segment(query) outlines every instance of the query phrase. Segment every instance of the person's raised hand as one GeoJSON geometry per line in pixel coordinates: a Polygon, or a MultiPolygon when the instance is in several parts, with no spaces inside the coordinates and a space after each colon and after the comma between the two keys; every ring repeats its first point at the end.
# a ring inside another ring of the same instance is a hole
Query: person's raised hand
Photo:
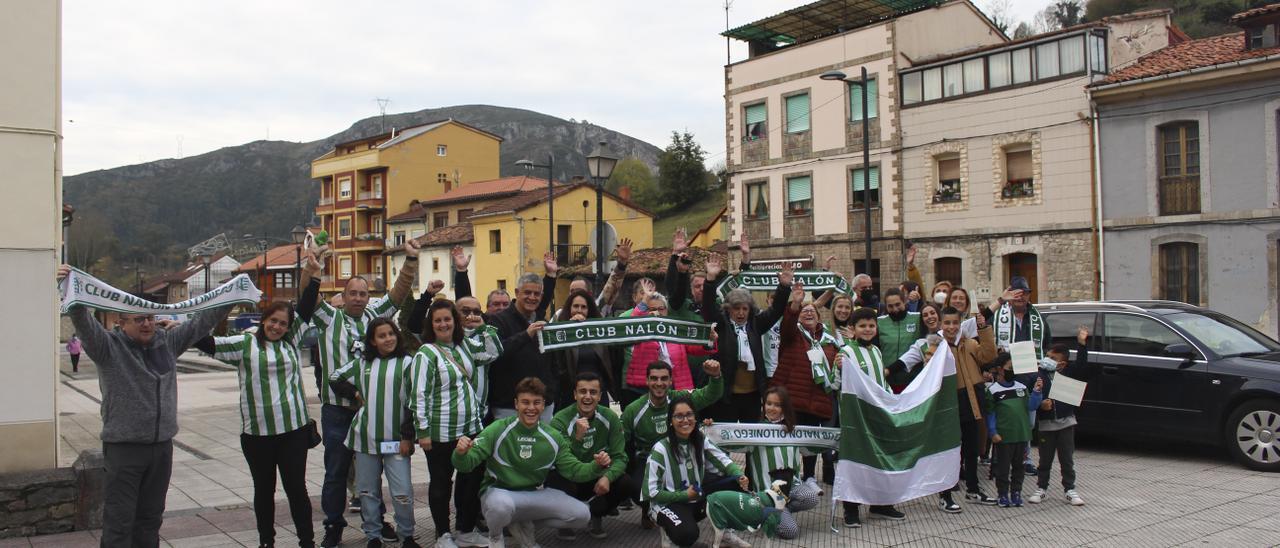
{"type": "Polygon", "coordinates": [[[429,293],[433,295],[439,294],[444,288],[445,283],[441,280],[436,279],[430,281],[426,290],[429,293]]]}
{"type": "Polygon", "coordinates": [[[748,237],[744,232],[740,237],[739,241],[740,251],[743,255],[743,262],[748,262],[751,250],[748,237]]]}
{"type": "Polygon", "coordinates": [[[906,259],[906,263],[909,265],[913,265],[916,257],[917,252],[917,248],[913,245],[907,250],[906,259]]]}
{"type": "Polygon", "coordinates": [[[455,246],[449,251],[456,271],[463,272],[467,271],[472,256],[465,255],[463,248],[460,246],[455,246]]]}
{"type": "Polygon", "coordinates": [[[779,284],[786,286],[792,286],[794,279],[794,268],[790,261],[783,261],[781,270],[779,274],[779,284]]]}
{"type": "Polygon", "coordinates": [[[744,475],[738,477],[738,484],[740,488],[744,491],[748,491],[750,483],[748,477],[744,475]]]}
{"type": "Polygon", "coordinates": [[[921,300],[921,296],[919,291],[920,290],[916,289],[911,291],[908,295],[908,301],[917,302],[921,300]]]}
{"type": "Polygon", "coordinates": [[[1044,381],[1043,377],[1041,377],[1036,379],[1036,381],[1034,384],[1033,391],[1038,392],[1042,391],[1044,381]]]}
{"type": "Polygon", "coordinates": [[[627,264],[631,256],[633,243],[631,239],[627,238],[624,238],[620,240],[615,248],[615,253],[617,258],[617,262],[621,265],[627,264]]]}
{"type": "Polygon", "coordinates": [[[546,275],[552,277],[556,276],[559,267],[554,253],[549,251],[544,253],[543,258],[546,275]]]}
{"type": "Polygon", "coordinates": [[[716,359],[709,359],[703,362],[703,370],[709,377],[716,378],[721,377],[721,365],[716,359]]]}
{"type": "Polygon", "coordinates": [[[66,264],[61,264],[57,269],[56,276],[56,280],[59,284],[67,277],[68,277],[72,268],[71,266],[66,264]]]}
{"type": "Polygon", "coordinates": [[[644,295],[644,299],[647,300],[650,295],[654,294],[657,290],[656,284],[651,280],[647,278],[641,280],[641,287],[644,295]]]}
{"type": "Polygon", "coordinates": [[[687,273],[691,268],[691,261],[687,252],[682,252],[678,254],[676,263],[677,271],[683,273],[687,273]]]}
{"type": "Polygon", "coordinates": [[[805,295],[804,287],[802,282],[797,282],[791,285],[790,303],[798,305],[803,302],[805,295]]]}
{"type": "Polygon", "coordinates": [[[707,259],[705,265],[708,280],[716,280],[723,270],[719,256],[713,252],[707,259]]]}
{"type": "Polygon", "coordinates": [[[822,268],[826,271],[831,271],[833,263],[837,260],[837,256],[833,255],[828,256],[824,262],[824,268],[822,268]]]}
{"type": "Polygon", "coordinates": [[[421,246],[416,240],[411,238],[405,241],[403,248],[407,257],[418,257],[421,246]]]}
{"type": "Polygon", "coordinates": [[[1005,290],[1000,299],[1004,302],[1008,302],[1019,299],[1023,294],[1023,290],[1010,288],[1005,290]]]}
{"type": "Polygon", "coordinates": [[[987,322],[985,316],[980,312],[974,315],[976,327],[980,329],[987,327],[987,322]]]}
{"type": "Polygon", "coordinates": [[[674,254],[678,254],[684,251],[688,248],[687,237],[687,232],[685,228],[677,228],[673,234],[672,251],[674,254]]]}

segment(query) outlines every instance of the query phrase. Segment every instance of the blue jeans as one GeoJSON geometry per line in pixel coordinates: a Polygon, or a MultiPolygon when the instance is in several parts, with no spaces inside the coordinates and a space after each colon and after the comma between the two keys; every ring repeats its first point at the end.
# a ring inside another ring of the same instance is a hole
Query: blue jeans
{"type": "Polygon", "coordinates": [[[409,458],[398,454],[390,455],[378,455],[362,453],[355,453],[355,459],[357,488],[362,500],[362,529],[368,539],[379,539],[381,534],[382,513],[374,509],[382,506],[381,484],[384,473],[391,493],[394,510],[397,534],[402,539],[412,537],[414,532],[413,497],[409,458]]]}
{"type": "MultiPolygon", "coordinates": [[[[326,528],[335,526],[344,528],[347,524],[344,515],[347,508],[346,487],[353,460],[354,454],[345,444],[355,412],[344,407],[330,404],[323,404],[321,410],[321,426],[324,449],[325,476],[321,492],[321,507],[325,517],[323,524],[326,528]]],[[[385,507],[380,498],[377,507],[379,516],[385,513],[385,507]]]]}

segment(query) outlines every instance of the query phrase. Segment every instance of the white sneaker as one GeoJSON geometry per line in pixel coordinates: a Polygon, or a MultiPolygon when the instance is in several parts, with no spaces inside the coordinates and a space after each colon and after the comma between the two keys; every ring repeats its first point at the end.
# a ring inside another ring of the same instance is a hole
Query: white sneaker
{"type": "Polygon", "coordinates": [[[737,536],[735,532],[726,530],[722,537],[720,547],[723,548],[751,548],[751,544],[737,536]]]}
{"type": "Polygon", "coordinates": [[[478,532],[473,531],[471,532],[461,533],[454,538],[454,542],[461,548],[480,548],[489,547],[491,543],[490,539],[486,536],[478,532]]]}
{"type": "Polygon", "coordinates": [[[805,484],[811,488],[820,497],[824,495],[824,491],[816,478],[817,477],[811,477],[805,480],[805,484]]]}
{"type": "Polygon", "coordinates": [[[1080,506],[1084,505],[1084,501],[1082,497],[1078,494],[1076,490],[1072,489],[1065,491],[1066,497],[1071,505],[1076,506],[1080,506]]]}
{"type": "Polygon", "coordinates": [[[450,532],[445,534],[437,538],[435,546],[438,548],[458,548],[458,546],[455,542],[450,532]]]}
{"type": "Polygon", "coordinates": [[[1037,504],[1043,501],[1046,495],[1046,490],[1038,488],[1026,499],[1028,503],[1037,504]]]}
{"type": "Polygon", "coordinates": [[[501,528],[499,528],[495,531],[491,529],[489,535],[487,538],[487,542],[488,548],[505,548],[505,540],[501,528]]]}
{"type": "Polygon", "coordinates": [[[534,524],[531,521],[513,522],[508,527],[514,542],[522,548],[542,548],[537,544],[535,535],[536,531],[534,524]]]}

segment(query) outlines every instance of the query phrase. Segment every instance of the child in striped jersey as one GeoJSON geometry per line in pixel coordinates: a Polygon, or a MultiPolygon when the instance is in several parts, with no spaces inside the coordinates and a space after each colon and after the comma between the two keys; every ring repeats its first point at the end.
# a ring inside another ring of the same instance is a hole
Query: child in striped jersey
{"type": "MultiPolygon", "coordinates": [[[[868,308],[858,308],[853,315],[853,330],[845,330],[846,345],[841,351],[841,366],[857,366],[888,393],[890,389],[887,381],[887,373],[880,350],[874,343],[878,330],[878,318],[875,310],[868,308]]],[[[906,515],[892,505],[871,505],[868,514],[892,520],[904,520],[906,515]]],[[[845,527],[856,528],[862,527],[859,512],[860,504],[851,502],[843,502],[845,527]]],[[[832,378],[840,378],[839,373],[833,373],[832,378]]]]}
{"type": "MultiPolygon", "coordinates": [[[[815,481],[801,481],[801,458],[799,447],[758,446],[746,448],[748,477],[750,478],[752,491],[768,490],[774,480],[782,480],[787,482],[784,492],[789,500],[777,529],[777,537],[783,539],[794,539],[798,537],[799,528],[792,513],[816,508],[821,491],[815,481]]],[[[789,433],[796,427],[796,415],[786,388],[779,386],[774,386],[766,390],[762,416],[769,424],[781,424],[789,433]]]]}
{"type": "Polygon", "coordinates": [[[380,509],[382,479],[385,474],[392,497],[397,533],[403,547],[419,547],[414,537],[413,497],[409,457],[413,451],[414,432],[410,407],[413,402],[413,359],[403,350],[401,334],[393,320],[380,317],[370,322],[364,337],[362,355],[329,375],[330,387],[342,397],[353,399],[362,404],[355,416],[345,443],[355,454],[356,484],[361,497],[362,529],[370,543],[380,543],[382,526],[380,509]]]}
{"type": "Polygon", "coordinates": [[[450,456],[463,436],[475,436],[482,430],[481,417],[483,403],[478,394],[476,378],[497,357],[496,353],[484,352],[482,360],[465,336],[463,319],[452,301],[441,299],[432,302],[427,311],[428,322],[422,337],[425,342],[414,357],[414,410],[418,442],[426,454],[430,479],[428,501],[439,545],[482,546],[487,544],[486,538],[474,530],[480,511],[479,494],[484,471],[480,469],[458,474],[456,487],[453,482],[455,470],[450,456]],[[450,532],[449,521],[451,492],[456,510],[457,537],[450,532]]]}

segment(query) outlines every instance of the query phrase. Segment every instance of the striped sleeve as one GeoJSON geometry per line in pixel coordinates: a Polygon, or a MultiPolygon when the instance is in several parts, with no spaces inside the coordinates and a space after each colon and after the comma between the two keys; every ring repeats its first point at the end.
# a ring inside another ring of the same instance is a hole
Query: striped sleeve
{"type": "Polygon", "coordinates": [[[308,327],[307,322],[303,321],[299,315],[295,313],[291,323],[289,331],[285,335],[284,340],[289,344],[296,348],[300,345],[302,339],[308,327]]]}
{"type": "Polygon", "coordinates": [[[478,366],[490,364],[502,355],[503,347],[501,339],[495,327],[488,325],[480,327],[474,337],[464,339],[471,353],[474,363],[478,366]]]}
{"type": "Polygon", "coordinates": [[[327,302],[322,300],[317,306],[312,315],[312,322],[314,326],[321,330],[326,329],[333,322],[336,310],[332,305],[327,302]]]}
{"type": "Polygon", "coordinates": [[[663,484],[663,478],[666,465],[666,446],[660,442],[653,447],[645,466],[642,482],[642,487],[640,499],[644,501],[656,501],[664,494],[669,493],[663,484]]]}
{"type": "Polygon", "coordinates": [[[356,358],[349,361],[345,364],[332,372],[329,377],[330,381],[345,380],[360,388],[357,377],[360,369],[361,358],[356,358]]]}
{"type": "Polygon", "coordinates": [[[433,361],[423,352],[419,351],[413,358],[412,370],[414,377],[414,391],[413,400],[416,430],[418,439],[425,439],[430,438],[430,429],[432,409],[431,399],[435,389],[435,381],[436,377],[433,361]]]}
{"type": "Polygon", "coordinates": [[[372,312],[374,317],[389,317],[395,314],[397,307],[388,294],[368,302],[367,310],[372,312]]]}
{"type": "Polygon", "coordinates": [[[704,448],[703,450],[704,458],[710,461],[724,474],[728,476],[741,476],[743,473],[740,467],[735,463],[731,459],[725,452],[709,440],[704,440],[704,448]]]}
{"type": "Polygon", "coordinates": [[[239,365],[243,357],[246,338],[253,335],[236,335],[238,336],[220,337],[215,337],[215,351],[213,357],[218,360],[231,365],[239,365]]]}

